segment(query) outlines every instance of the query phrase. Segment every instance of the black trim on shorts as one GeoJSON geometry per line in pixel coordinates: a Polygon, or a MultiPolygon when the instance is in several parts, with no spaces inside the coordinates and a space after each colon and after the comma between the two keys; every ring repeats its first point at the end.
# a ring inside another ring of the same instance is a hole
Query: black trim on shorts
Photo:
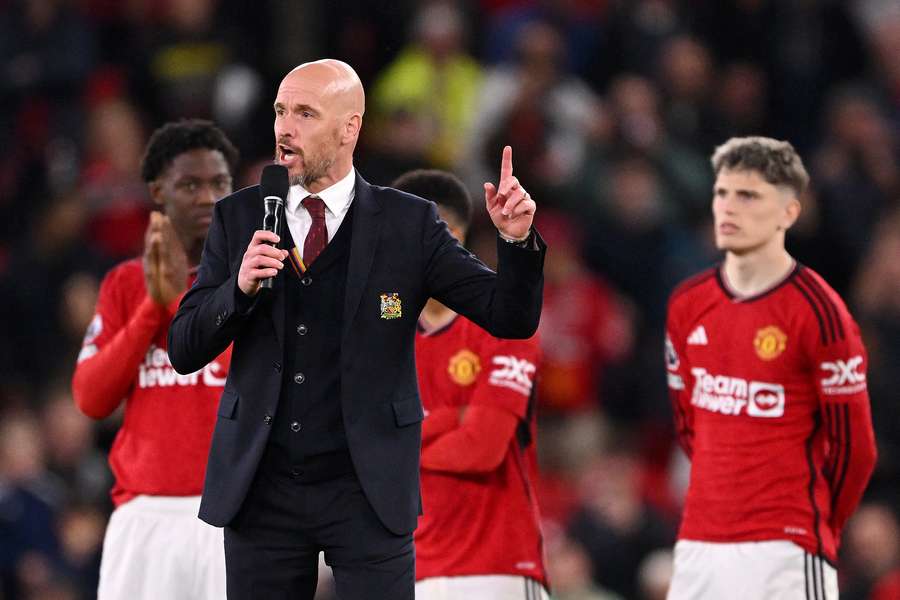
{"type": "Polygon", "coordinates": [[[539,596],[535,594],[534,582],[532,579],[525,577],[524,580],[524,600],[540,600],[539,596]]]}
{"type": "Polygon", "coordinates": [[[824,561],[820,556],[812,555],[804,550],[804,576],[805,596],[806,600],[828,600],[825,586],[824,575],[824,561]]]}

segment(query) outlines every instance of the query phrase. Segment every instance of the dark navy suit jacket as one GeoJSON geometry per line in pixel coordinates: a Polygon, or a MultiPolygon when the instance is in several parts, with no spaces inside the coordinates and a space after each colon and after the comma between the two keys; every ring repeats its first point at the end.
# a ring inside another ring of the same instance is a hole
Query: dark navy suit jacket
{"type": "MultiPolygon", "coordinates": [[[[414,355],[414,337],[418,316],[427,299],[432,296],[500,338],[527,338],[537,329],[541,307],[545,245],[537,236],[535,251],[499,241],[497,275],[457,243],[439,217],[434,203],[393,189],[369,185],[356,173],[354,215],[342,327],[340,371],[342,410],[347,441],[355,470],[367,498],[386,527],[398,535],[414,531],[421,506],[419,491],[419,450],[423,411],[418,394],[414,355]]],[[[261,228],[264,213],[257,185],[237,192],[217,202],[196,281],[184,298],[169,330],[168,352],[174,368],[181,373],[196,372],[234,342],[231,366],[221,399],[207,467],[200,517],[211,525],[225,526],[235,517],[248,492],[267,442],[282,389],[282,371],[285,335],[284,285],[300,285],[288,262],[276,278],[272,290],[258,294],[248,308],[237,303],[237,274],[253,232],[261,228]]],[[[328,322],[309,326],[328,327],[328,322]]]]}

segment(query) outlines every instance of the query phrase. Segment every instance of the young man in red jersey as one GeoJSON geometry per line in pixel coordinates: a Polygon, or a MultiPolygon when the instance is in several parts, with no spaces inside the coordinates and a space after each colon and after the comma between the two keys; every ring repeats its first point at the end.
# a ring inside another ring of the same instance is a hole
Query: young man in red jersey
{"type": "Polygon", "coordinates": [[[98,600],[180,599],[220,599],[225,597],[225,573],[222,531],[200,522],[197,515],[216,410],[229,365],[230,348],[199,372],[178,376],[169,362],[166,346],[169,324],[186,289],[195,276],[216,200],[232,192],[232,173],[238,153],[223,132],[207,121],[192,120],[166,124],[150,138],[143,161],[141,173],[160,212],[153,212],[146,234],[144,256],[122,263],[109,272],[102,283],[95,316],[87,332],[73,378],[73,395],[80,410],[90,417],[103,420],[124,403],[124,419],[108,457],[116,481],[111,493],[115,507],[104,540],[98,600]]]}
{"type": "MultiPolygon", "coordinates": [[[[421,312],[416,342],[418,381],[426,415],[422,430],[421,485],[424,511],[415,534],[416,556],[416,597],[425,600],[539,600],[547,597],[538,508],[531,482],[536,468],[534,398],[533,387],[540,356],[537,337],[526,340],[500,340],[432,298],[421,312]]],[[[468,192],[456,177],[443,171],[419,170],[402,175],[391,187],[434,201],[451,234],[462,244],[473,212],[468,192]]]]}
{"type": "Polygon", "coordinates": [[[670,299],[667,324],[666,361],[679,441],[693,464],[675,555],[675,570],[669,600],[734,598],[768,600],[777,598],[838,599],[835,565],[842,528],[860,500],[874,466],[876,454],[866,383],[867,356],[858,328],[841,299],[818,274],[796,262],[785,250],[785,232],[797,219],[808,176],[792,145],[766,137],[733,138],[715,150],[712,163],[716,176],[712,206],[717,247],[726,252],[723,264],[682,282],[670,299]]]}

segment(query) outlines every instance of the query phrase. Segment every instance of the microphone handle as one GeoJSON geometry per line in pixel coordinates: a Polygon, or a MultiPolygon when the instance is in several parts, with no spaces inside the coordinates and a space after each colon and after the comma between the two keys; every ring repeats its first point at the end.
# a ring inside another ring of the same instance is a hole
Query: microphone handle
{"type": "MultiPolygon", "coordinates": [[[[283,214],[283,201],[280,197],[274,196],[268,196],[264,198],[265,215],[263,222],[263,229],[267,231],[271,231],[280,237],[281,235],[281,225],[283,214]]],[[[260,289],[272,289],[274,276],[260,281],[260,289]]]]}

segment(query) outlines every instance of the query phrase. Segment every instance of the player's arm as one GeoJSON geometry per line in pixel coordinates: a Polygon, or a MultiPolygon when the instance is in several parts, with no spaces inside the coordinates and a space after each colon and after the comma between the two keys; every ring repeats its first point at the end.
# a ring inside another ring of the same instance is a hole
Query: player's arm
{"type": "Polygon", "coordinates": [[[458,427],[461,421],[462,412],[459,407],[440,407],[426,412],[426,416],[422,426],[422,445],[424,446],[445,433],[458,427]]]}
{"type": "Polygon", "coordinates": [[[834,329],[825,322],[825,336],[816,327],[815,366],[816,386],[820,397],[824,428],[828,441],[828,450],[823,468],[832,495],[830,525],[838,540],[844,525],[859,503],[874,468],[877,456],[866,378],[867,356],[857,325],[843,305],[836,302],[830,307],[834,321],[834,329]]]}
{"type": "Polygon", "coordinates": [[[159,328],[165,321],[168,309],[157,304],[147,295],[134,313],[126,317],[119,299],[121,271],[113,271],[104,280],[101,286],[95,316],[85,338],[74,373],[72,383],[73,396],[77,406],[85,415],[97,419],[105,418],[117,408],[133,384],[138,368],[159,328]]]}
{"type": "Polygon", "coordinates": [[[677,310],[670,301],[667,316],[665,351],[665,360],[667,372],[667,381],[673,412],[675,429],[678,442],[688,457],[692,457],[694,433],[693,424],[693,408],[690,401],[691,385],[690,369],[687,363],[685,354],[686,338],[684,330],[679,321],[677,310]]]}
{"type": "Polygon", "coordinates": [[[538,356],[537,341],[533,338],[525,341],[495,340],[488,357],[488,363],[476,379],[470,403],[462,413],[458,426],[438,436],[423,446],[421,464],[423,469],[454,473],[489,473],[500,466],[514,439],[517,427],[526,417],[538,356]]]}
{"type": "Polygon", "coordinates": [[[502,462],[513,439],[519,420],[517,416],[504,409],[487,406],[472,406],[465,410],[461,420],[456,427],[424,446],[422,451],[421,464],[423,469],[453,473],[488,473],[498,468],[502,462]]]}

